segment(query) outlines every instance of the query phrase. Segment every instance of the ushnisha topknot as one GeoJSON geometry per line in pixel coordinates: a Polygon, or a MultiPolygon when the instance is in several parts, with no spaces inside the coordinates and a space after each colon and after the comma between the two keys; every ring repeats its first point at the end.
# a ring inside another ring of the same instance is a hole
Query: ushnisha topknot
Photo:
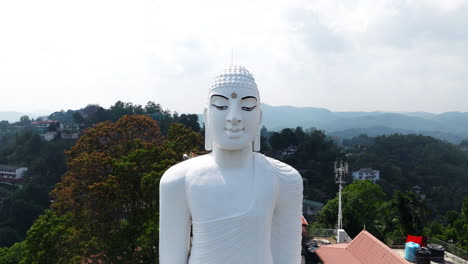
{"type": "Polygon", "coordinates": [[[211,87],[210,91],[217,88],[226,87],[231,87],[251,89],[258,90],[256,85],[255,80],[250,72],[243,66],[231,65],[215,78],[213,85],[211,87]]]}

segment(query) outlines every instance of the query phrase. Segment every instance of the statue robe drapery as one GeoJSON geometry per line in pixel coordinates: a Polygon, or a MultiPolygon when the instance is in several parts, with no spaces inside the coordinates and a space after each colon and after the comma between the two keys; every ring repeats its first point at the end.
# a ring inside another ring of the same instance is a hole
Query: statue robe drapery
{"type": "Polygon", "coordinates": [[[192,220],[192,226],[193,238],[188,264],[283,264],[300,263],[301,239],[302,195],[302,179],[298,172],[288,165],[255,152],[254,196],[250,206],[245,212],[231,216],[203,222],[199,222],[195,219],[192,220]]]}

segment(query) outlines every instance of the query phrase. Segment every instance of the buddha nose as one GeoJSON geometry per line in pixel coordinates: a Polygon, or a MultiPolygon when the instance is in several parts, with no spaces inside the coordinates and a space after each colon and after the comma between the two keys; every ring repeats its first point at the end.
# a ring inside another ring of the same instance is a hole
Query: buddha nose
{"type": "Polygon", "coordinates": [[[233,124],[231,125],[236,125],[240,123],[241,122],[241,118],[240,111],[234,107],[231,107],[229,110],[228,115],[226,117],[227,122],[233,124]]]}

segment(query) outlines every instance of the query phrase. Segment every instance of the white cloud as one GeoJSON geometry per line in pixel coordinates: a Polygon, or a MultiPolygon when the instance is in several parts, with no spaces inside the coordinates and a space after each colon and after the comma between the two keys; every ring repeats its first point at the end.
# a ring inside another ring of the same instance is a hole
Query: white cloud
{"type": "Polygon", "coordinates": [[[0,105],[0,110],[30,111],[40,109],[54,110],[83,107],[89,103],[98,103],[106,107],[118,100],[129,101],[140,104],[153,100],[172,110],[183,112],[200,112],[213,77],[231,62],[231,51],[234,50],[234,63],[246,65],[253,73],[259,84],[264,102],[277,105],[282,104],[323,107],[335,110],[448,111],[453,110],[468,111],[468,105],[462,100],[468,96],[466,72],[468,60],[466,48],[468,44],[468,1],[424,0],[312,0],[260,0],[218,1],[212,0],[190,1],[186,0],[158,1],[41,1],[23,0],[19,1],[5,1],[0,4],[0,87],[2,95],[10,99],[0,105]]]}

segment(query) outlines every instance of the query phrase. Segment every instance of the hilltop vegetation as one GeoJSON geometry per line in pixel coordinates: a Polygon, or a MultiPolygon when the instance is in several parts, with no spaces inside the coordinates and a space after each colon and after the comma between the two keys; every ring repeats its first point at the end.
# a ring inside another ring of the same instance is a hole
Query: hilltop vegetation
{"type": "Polygon", "coordinates": [[[1,184],[0,191],[4,194],[0,199],[0,246],[8,246],[17,241],[24,239],[26,232],[37,217],[49,206],[50,200],[48,194],[54,185],[66,171],[64,151],[68,149],[72,144],[72,142],[57,140],[47,142],[41,139],[39,135],[30,130],[27,130],[19,132],[9,133],[1,138],[0,151],[0,164],[9,164],[29,167],[23,187],[19,189],[17,187],[1,184]]]}
{"type": "MultiPolygon", "coordinates": [[[[420,187],[422,193],[427,199],[430,207],[440,219],[447,210],[460,210],[463,199],[468,195],[468,152],[462,150],[457,146],[427,136],[417,135],[404,135],[398,134],[386,136],[379,136],[374,138],[363,135],[350,140],[343,140],[343,149],[337,145],[321,131],[313,130],[304,130],[299,127],[295,129],[284,129],[280,132],[266,132],[265,138],[269,138],[269,144],[266,153],[283,160],[298,169],[305,180],[305,190],[304,195],[309,199],[321,201],[335,196],[338,186],[334,183],[333,168],[333,162],[339,159],[345,159],[349,164],[351,170],[357,170],[361,168],[371,168],[380,170],[381,179],[378,183],[383,189],[386,194],[391,196],[396,191],[413,191],[415,186],[420,187]],[[295,149],[288,152],[288,148],[295,149]]],[[[352,180],[350,176],[347,180],[349,184],[352,180]]]]}
{"type": "MultiPolygon", "coordinates": [[[[67,170],[66,162],[67,158],[65,152],[69,150],[75,142],[74,140],[64,140],[57,137],[49,142],[42,139],[32,125],[32,121],[41,121],[42,119],[35,120],[23,115],[18,122],[10,123],[6,121],[0,122],[0,164],[14,165],[28,167],[26,178],[21,189],[0,183],[0,247],[9,246],[16,242],[24,239],[27,231],[35,220],[50,204],[51,199],[49,194],[67,170]]],[[[119,101],[108,109],[95,105],[89,105],[83,109],[54,112],[47,119],[58,121],[63,124],[68,124],[72,123],[80,126],[82,131],[92,127],[96,124],[107,121],[115,121],[126,115],[145,114],[158,122],[162,136],[168,136],[171,124],[176,123],[183,124],[198,133],[201,129],[196,115],[171,113],[169,110],[163,110],[161,105],[149,101],[145,107],[119,101]]]]}
{"type": "Polygon", "coordinates": [[[349,162],[354,169],[370,167],[381,170],[382,179],[379,183],[387,194],[391,194],[396,190],[412,190],[416,186],[420,186],[422,194],[426,196],[428,205],[438,217],[442,217],[446,210],[460,210],[463,199],[468,196],[468,153],[453,145],[427,136],[417,135],[391,135],[377,137],[362,151],[354,149],[353,155],[349,156],[349,162]]]}
{"type": "Polygon", "coordinates": [[[446,241],[452,240],[460,247],[468,248],[468,241],[466,237],[468,222],[465,213],[468,202],[462,210],[462,202],[468,198],[468,152],[461,151],[460,147],[427,136],[398,134],[387,136],[369,137],[365,135],[343,141],[344,147],[340,148],[321,131],[313,130],[304,131],[301,127],[294,129],[284,129],[280,132],[269,133],[264,130],[265,138],[269,138],[268,154],[285,161],[299,170],[304,179],[304,198],[328,203],[322,209],[316,223],[317,227],[334,228],[337,222],[337,186],[334,181],[333,162],[338,159],[347,160],[352,171],[362,168],[371,168],[380,170],[381,180],[374,184],[370,182],[352,182],[351,176],[347,178],[348,185],[343,192],[344,224],[345,228],[351,236],[357,235],[364,226],[380,239],[391,238],[400,238],[408,234],[436,236],[446,241]]]}
{"type": "Polygon", "coordinates": [[[115,123],[106,122],[89,129],[72,148],[69,153],[67,173],[51,194],[55,201],[47,212],[36,221],[29,231],[25,242],[24,263],[82,263],[83,261],[95,263],[150,263],[157,259],[159,194],[158,187],[160,178],[166,169],[182,160],[182,153],[199,152],[202,141],[201,135],[176,122],[170,127],[167,137],[163,137],[156,122],[148,117],[136,115],[123,117],[115,123]]]}

